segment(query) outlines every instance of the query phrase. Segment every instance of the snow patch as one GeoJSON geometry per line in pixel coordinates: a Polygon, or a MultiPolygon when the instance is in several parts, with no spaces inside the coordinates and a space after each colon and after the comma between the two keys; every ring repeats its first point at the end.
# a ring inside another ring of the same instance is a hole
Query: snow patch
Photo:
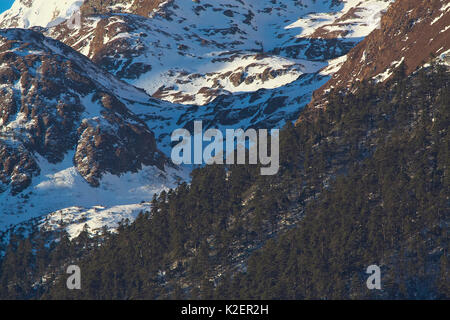
{"type": "Polygon", "coordinates": [[[19,17],[16,27],[21,28],[30,28],[35,26],[46,27],[50,27],[69,19],[75,12],[79,10],[84,1],[85,0],[36,0],[30,1],[30,7],[25,6],[21,1],[16,0],[10,9],[0,15],[0,21],[6,21],[12,18],[19,17]]]}

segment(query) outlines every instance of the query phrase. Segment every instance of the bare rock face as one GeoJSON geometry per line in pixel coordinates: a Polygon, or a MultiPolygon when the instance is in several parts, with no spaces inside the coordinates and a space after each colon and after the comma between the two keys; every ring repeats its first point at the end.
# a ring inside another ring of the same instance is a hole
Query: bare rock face
{"type": "Polygon", "coordinates": [[[144,89],[153,97],[175,103],[206,105],[221,95],[255,91],[259,89],[275,89],[293,82],[304,73],[316,73],[317,69],[308,66],[344,55],[371,29],[366,20],[383,10],[390,2],[386,0],[373,0],[350,4],[340,0],[299,0],[223,1],[205,0],[197,1],[175,0],[168,1],[156,0],[86,0],[81,7],[81,28],[69,28],[63,23],[45,30],[46,35],[65,43],[88,57],[97,64],[127,82],[144,89]],[[304,65],[298,59],[307,60],[304,65]]]}
{"type": "Polygon", "coordinates": [[[38,33],[15,30],[11,30],[0,33],[0,63],[3,67],[0,72],[1,86],[6,98],[1,104],[1,133],[19,140],[29,149],[37,152],[53,163],[61,161],[66,153],[76,142],[76,128],[84,108],[81,103],[79,94],[87,94],[93,86],[92,81],[79,75],[80,69],[70,61],[63,59],[59,56],[53,56],[43,45],[44,37],[38,33]]]}
{"type": "Polygon", "coordinates": [[[64,159],[68,151],[75,150],[74,162],[81,175],[93,186],[99,186],[102,174],[109,173],[117,175],[130,171],[138,171],[143,165],[164,167],[165,158],[157,149],[154,136],[145,123],[139,120],[127,107],[125,103],[137,98],[143,101],[149,98],[145,93],[116,79],[70,48],[31,30],[15,29],[0,31],[0,93],[2,97],[0,104],[0,192],[5,191],[9,186],[14,194],[20,192],[30,185],[32,178],[40,172],[35,157],[37,153],[51,163],[59,163],[64,159]],[[118,91],[125,96],[117,96],[118,91]]]}
{"type": "Polygon", "coordinates": [[[162,3],[166,0],[126,0],[128,1],[120,0],[85,0],[84,4],[81,7],[81,13],[87,15],[120,12],[126,11],[132,13],[139,15],[148,17],[151,12],[158,7],[162,3]]]}
{"type": "Polygon", "coordinates": [[[0,139],[0,193],[4,192],[9,186],[13,195],[18,193],[26,188],[31,184],[32,178],[40,173],[39,168],[32,154],[21,144],[0,139]]]}
{"type": "Polygon", "coordinates": [[[99,186],[102,175],[107,172],[117,175],[126,172],[135,172],[142,168],[142,165],[154,165],[161,169],[164,167],[165,158],[159,152],[157,148],[154,135],[147,127],[136,118],[135,121],[124,121],[120,114],[128,111],[124,105],[114,97],[102,92],[98,98],[103,107],[109,111],[104,111],[103,118],[89,119],[84,119],[78,130],[79,139],[77,145],[74,161],[79,171],[92,186],[99,186]]]}
{"type": "Polygon", "coordinates": [[[404,63],[406,74],[410,74],[431,59],[450,50],[450,7],[448,1],[438,0],[423,1],[419,0],[404,0],[395,2],[383,16],[381,22],[381,28],[375,30],[360,43],[348,53],[346,61],[338,72],[334,74],[331,80],[314,93],[312,106],[326,106],[326,94],[330,89],[341,90],[351,89],[355,84],[363,80],[374,81],[386,81],[393,73],[394,69],[404,63]]]}
{"type": "MultiPolygon", "coordinates": [[[[260,126],[281,126],[286,120],[297,119],[300,109],[308,103],[312,92],[324,84],[329,76],[319,71],[328,64],[326,60],[342,56],[374,27],[366,22],[389,5],[389,1],[374,0],[357,3],[335,0],[302,0],[227,1],[89,0],[77,2],[75,7],[81,7],[81,26],[74,28],[64,22],[71,14],[67,12],[53,13],[63,3],[48,0],[49,8],[41,8],[51,14],[38,25],[30,16],[35,7],[25,6],[9,12],[8,17],[43,27],[35,30],[44,33],[49,39],[37,33],[14,30],[4,31],[0,47],[0,56],[5,67],[0,69],[0,92],[3,98],[0,116],[2,137],[9,133],[33,155],[38,154],[54,164],[63,160],[69,151],[74,151],[74,163],[85,179],[93,185],[101,184],[101,177],[107,173],[119,174],[137,170],[145,165],[163,166],[164,160],[155,145],[152,129],[156,135],[159,147],[168,147],[164,143],[174,126],[184,126],[198,118],[213,125],[260,126]],[[163,102],[150,98],[148,94],[167,101],[163,102]],[[129,83],[147,91],[139,90],[129,83]]],[[[7,19],[6,26],[14,26],[13,22],[7,19]]],[[[34,6],[45,0],[34,0],[34,6]]]]}

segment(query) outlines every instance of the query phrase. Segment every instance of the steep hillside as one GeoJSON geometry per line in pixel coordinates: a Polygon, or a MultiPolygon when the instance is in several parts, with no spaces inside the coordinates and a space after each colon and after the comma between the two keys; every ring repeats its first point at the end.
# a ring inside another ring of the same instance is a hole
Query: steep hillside
{"type": "Polygon", "coordinates": [[[214,1],[186,1],[179,0],[161,2],[158,7],[155,1],[142,1],[138,4],[122,1],[87,1],[81,6],[82,18],[81,28],[70,29],[64,23],[46,31],[48,35],[69,45],[112,73],[161,99],[184,104],[206,104],[218,96],[224,94],[255,91],[262,88],[269,89],[277,88],[293,81],[305,73],[316,73],[329,60],[343,55],[378,25],[381,11],[386,9],[391,1],[375,0],[361,2],[356,0],[344,1],[327,0],[317,1],[242,1],[230,0],[218,2],[214,1]]]}
{"type": "Polygon", "coordinates": [[[97,64],[125,81],[144,89],[156,98],[176,103],[172,105],[133,109],[156,134],[159,146],[166,151],[169,145],[167,137],[175,127],[189,125],[194,119],[202,119],[210,126],[222,128],[232,125],[242,127],[280,127],[288,120],[296,119],[301,109],[309,102],[312,92],[324,84],[345,60],[345,53],[378,26],[381,14],[392,1],[377,0],[363,1],[257,1],[177,1],[164,2],[144,1],[137,7],[135,3],[120,1],[87,1],[81,6],[82,18],[81,28],[70,29],[65,23],[43,30],[47,35],[63,42],[89,57],[97,64]],[[186,104],[185,110],[176,104],[186,104]],[[163,120],[164,125],[154,125],[163,120]]]}
{"type": "Polygon", "coordinates": [[[59,299],[225,299],[448,299],[448,218],[449,118],[449,69],[438,65],[432,65],[409,77],[397,71],[395,81],[362,87],[354,94],[331,96],[330,108],[321,112],[315,123],[302,122],[298,127],[286,126],[281,133],[281,169],[279,175],[261,177],[253,166],[211,166],[195,170],[191,185],[184,184],[153,199],[150,211],[140,215],[134,223],[122,225],[115,235],[89,238],[86,231],[71,241],[62,233],[60,243],[33,254],[35,248],[42,248],[47,234],[41,230],[28,239],[14,238],[0,267],[0,297],[59,299]],[[83,290],[66,290],[65,266],[74,262],[83,270],[83,290]],[[374,263],[382,268],[382,290],[367,290],[365,269],[374,263]],[[13,263],[26,258],[33,263],[17,266],[13,263]]]}
{"type": "Polygon", "coordinates": [[[312,105],[319,106],[326,103],[323,94],[328,92],[332,89],[339,90],[351,88],[359,81],[385,81],[391,77],[395,68],[403,63],[407,75],[411,73],[435,57],[442,56],[448,63],[450,59],[450,4],[445,0],[422,1],[418,0],[405,0],[395,2],[383,16],[381,22],[381,28],[375,30],[353,49],[348,53],[346,61],[325,85],[315,92],[312,105]]]}
{"type": "Polygon", "coordinates": [[[238,299],[448,299],[449,149],[449,1],[315,0],[308,1],[192,0],[140,0],[32,1],[18,0],[12,9],[0,16],[1,25],[34,28],[0,30],[0,285],[0,298],[101,299],[233,298],[238,299]],[[187,171],[169,164],[170,134],[175,128],[191,126],[194,120],[204,120],[205,127],[284,127],[280,135],[280,170],[276,176],[260,176],[258,166],[208,166],[187,171]],[[64,267],[75,262],[83,269],[83,291],[67,291],[64,267]],[[380,265],[384,284],[381,291],[368,291],[365,285],[367,265],[380,265]],[[80,27],[65,23],[77,9],[82,10],[80,27]],[[295,126],[289,121],[299,118],[295,126]]]}
{"type": "Polygon", "coordinates": [[[37,30],[63,42],[90,58],[99,66],[125,81],[144,89],[156,98],[177,102],[173,104],[150,101],[148,106],[138,105],[131,109],[155,132],[158,145],[163,151],[169,151],[170,143],[167,137],[176,128],[189,125],[195,118],[202,119],[210,125],[221,128],[231,125],[246,127],[280,127],[288,120],[296,119],[301,109],[309,102],[312,92],[324,84],[345,60],[345,53],[378,26],[381,14],[392,1],[379,0],[361,1],[354,0],[340,1],[332,0],[310,1],[185,1],[131,1],[116,0],[112,1],[65,1],[57,4],[37,1],[32,4],[17,1],[15,6],[0,17],[4,27],[17,26],[17,22],[45,9],[48,15],[39,14],[39,21],[27,24],[47,27],[37,30]],[[81,13],[81,23],[79,29],[58,18],[56,12],[67,12],[68,17],[79,6],[81,13]],[[72,10],[61,9],[63,4],[72,10]]]}
{"type": "MultiPolygon", "coordinates": [[[[114,193],[113,186],[108,187],[103,183],[105,178],[141,172],[144,167],[154,173],[165,177],[164,168],[170,164],[164,154],[158,150],[154,134],[140,118],[129,110],[127,106],[145,104],[152,100],[145,92],[126,84],[99,68],[82,55],[61,43],[34,31],[19,29],[0,30],[0,94],[2,98],[0,109],[0,188],[1,207],[0,225],[14,222],[9,217],[10,213],[19,220],[75,205],[109,205],[109,201],[102,202],[102,192],[91,191],[99,187],[114,193]]],[[[146,183],[156,186],[164,182],[163,178],[148,178],[146,183]]],[[[135,178],[136,187],[145,182],[135,178]]],[[[147,197],[152,195],[152,188],[143,194],[147,197]]],[[[129,203],[124,195],[122,204],[129,203]]]]}
{"type": "Polygon", "coordinates": [[[80,7],[84,0],[16,0],[10,9],[0,15],[0,28],[28,28],[36,26],[44,27],[48,27],[56,25],[71,17],[80,7]]]}
{"type": "MultiPolygon", "coordinates": [[[[301,109],[309,102],[312,92],[324,84],[345,60],[345,53],[378,26],[381,14],[392,1],[379,0],[361,1],[354,0],[340,1],[332,0],[310,1],[194,1],[131,1],[116,0],[112,1],[66,1],[64,5],[81,9],[81,27],[75,27],[41,14],[39,22],[27,24],[48,27],[40,30],[48,36],[60,40],[88,57],[99,66],[125,81],[144,89],[156,98],[171,101],[177,104],[166,104],[151,100],[148,106],[136,105],[131,110],[140,116],[155,133],[158,145],[163,151],[169,151],[168,135],[176,128],[189,125],[194,119],[203,119],[208,125],[223,128],[230,125],[245,127],[280,127],[288,120],[296,119],[301,109]]],[[[44,5],[34,1],[32,9],[19,1],[12,9],[0,16],[4,26],[14,26],[44,5]]],[[[46,3],[45,10],[49,12],[65,12],[61,7],[46,3]]]]}

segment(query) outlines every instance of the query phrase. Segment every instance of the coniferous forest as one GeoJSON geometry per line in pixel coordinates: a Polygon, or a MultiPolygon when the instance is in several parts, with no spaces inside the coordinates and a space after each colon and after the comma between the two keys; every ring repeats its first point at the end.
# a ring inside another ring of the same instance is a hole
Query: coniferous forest
{"type": "Polygon", "coordinates": [[[1,248],[4,253],[0,263],[0,299],[446,299],[450,298],[448,272],[449,178],[450,76],[445,67],[433,65],[406,76],[402,64],[388,82],[378,84],[362,82],[351,93],[329,92],[327,109],[305,110],[297,124],[287,123],[280,135],[281,172],[274,176],[260,176],[258,166],[208,166],[194,170],[191,183],[163,193],[153,199],[151,212],[142,212],[134,222],[123,221],[116,233],[106,233],[91,238],[87,229],[71,242],[65,233],[38,231],[27,234],[2,234],[3,239],[10,238],[8,245],[1,248]],[[66,287],[66,266],[77,263],[83,271],[83,290],[68,291],[66,287]],[[382,290],[367,290],[365,269],[372,264],[380,265],[382,273],[382,290]]]}

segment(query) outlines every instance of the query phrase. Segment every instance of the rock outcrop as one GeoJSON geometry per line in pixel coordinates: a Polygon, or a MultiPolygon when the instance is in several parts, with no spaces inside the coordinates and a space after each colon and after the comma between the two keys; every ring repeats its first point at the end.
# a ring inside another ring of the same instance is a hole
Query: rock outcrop
{"type": "Polygon", "coordinates": [[[2,97],[0,104],[0,178],[2,185],[0,191],[4,191],[10,186],[13,193],[22,191],[31,184],[32,177],[39,174],[39,167],[35,156],[40,155],[50,163],[60,163],[69,151],[75,150],[74,163],[81,175],[93,186],[98,186],[104,172],[119,175],[126,172],[139,170],[143,165],[163,167],[166,160],[157,148],[154,135],[145,124],[127,108],[126,103],[134,99],[146,100],[151,99],[145,93],[118,80],[96,66],[85,57],[59,42],[48,38],[39,33],[30,30],[16,29],[0,31],[0,93],[2,97]]]}
{"type": "Polygon", "coordinates": [[[396,1],[382,17],[380,28],[375,30],[360,43],[348,53],[346,62],[342,66],[325,85],[315,92],[311,107],[326,107],[326,93],[332,89],[337,90],[350,90],[358,83],[364,80],[378,82],[387,80],[393,75],[393,71],[402,64],[407,75],[412,73],[418,68],[440,55],[450,55],[450,3],[445,0],[431,0],[427,1],[415,0],[396,1]]]}

